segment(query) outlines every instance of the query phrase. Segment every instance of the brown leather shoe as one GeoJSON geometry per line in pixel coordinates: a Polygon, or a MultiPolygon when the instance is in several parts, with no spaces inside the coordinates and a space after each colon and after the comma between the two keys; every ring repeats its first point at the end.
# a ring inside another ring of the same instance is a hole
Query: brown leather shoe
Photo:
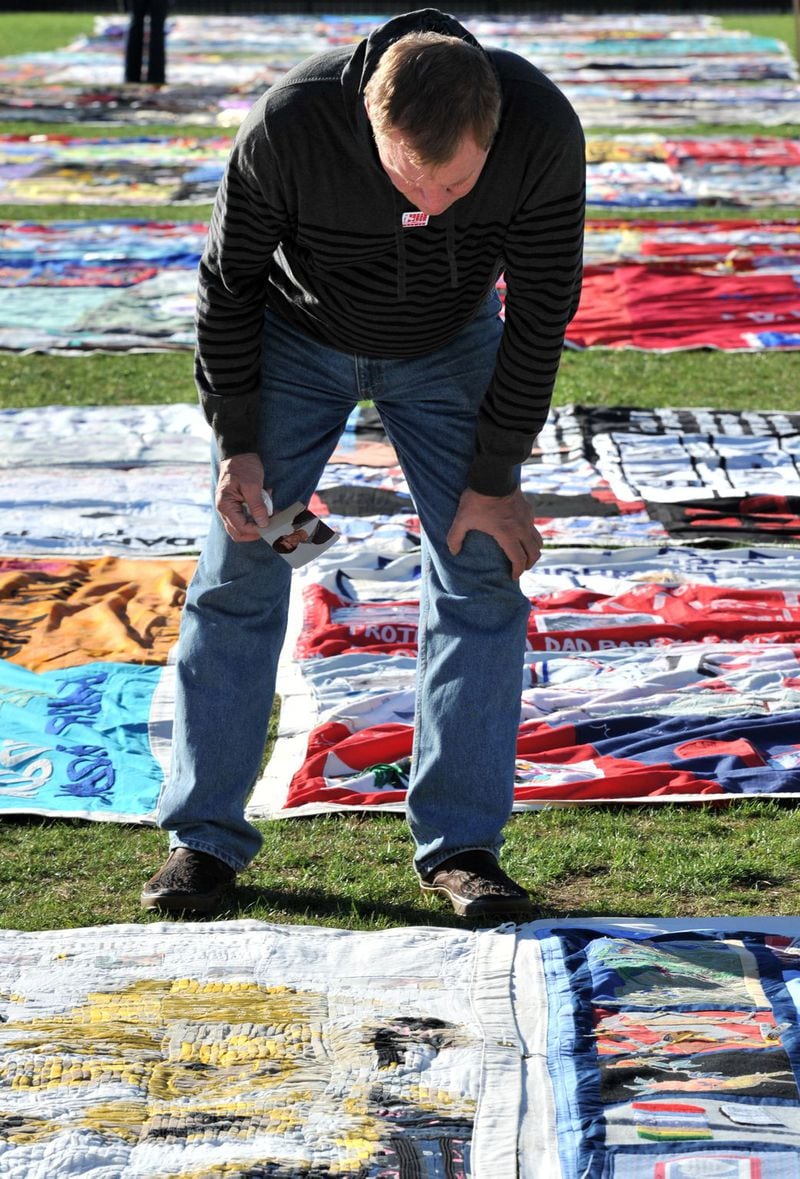
{"type": "Polygon", "coordinates": [[[438,892],[448,897],[457,915],[468,917],[495,917],[499,920],[510,919],[520,921],[531,920],[535,915],[535,910],[528,893],[503,871],[492,854],[486,851],[475,850],[458,854],[444,861],[420,881],[423,892],[438,892]]]}
{"type": "Polygon", "coordinates": [[[145,885],[140,896],[140,903],[146,909],[170,912],[192,911],[205,913],[215,910],[232,888],[236,875],[235,870],[219,859],[209,854],[185,848],[177,848],[171,852],[166,862],[145,885]]]}

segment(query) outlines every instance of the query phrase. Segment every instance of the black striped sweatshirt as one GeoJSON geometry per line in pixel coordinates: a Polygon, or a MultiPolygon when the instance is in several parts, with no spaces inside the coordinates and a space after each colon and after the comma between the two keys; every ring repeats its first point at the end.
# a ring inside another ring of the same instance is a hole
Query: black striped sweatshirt
{"type": "Polygon", "coordinates": [[[443,213],[416,227],[404,228],[401,215],[414,209],[392,184],[379,162],[363,102],[363,88],[384,49],[404,33],[424,28],[474,40],[454,19],[431,8],[392,19],[359,44],[327,51],[296,66],[257,101],[239,129],[214,206],[206,248],[199,269],[195,376],[202,404],[225,457],[256,450],[264,308],[268,307],[315,339],[340,351],[383,358],[419,357],[448,343],[475,314],[503,271],[507,288],[505,325],[495,369],[481,407],[469,486],[487,495],[507,495],[515,486],[513,467],[525,459],[547,416],[568,322],[576,310],[580,292],[584,201],[584,140],[578,119],[564,96],[537,68],[519,56],[503,50],[486,50],[501,83],[501,125],[475,188],[443,213]]]}

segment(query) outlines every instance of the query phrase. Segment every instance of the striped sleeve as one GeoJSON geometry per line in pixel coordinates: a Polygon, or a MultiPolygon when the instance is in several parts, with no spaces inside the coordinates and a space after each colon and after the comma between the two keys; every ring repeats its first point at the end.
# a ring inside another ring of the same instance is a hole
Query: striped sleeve
{"type": "Polygon", "coordinates": [[[210,223],[206,247],[198,271],[196,326],[195,380],[204,412],[218,439],[222,458],[256,450],[263,322],[267,273],[274,252],[285,233],[287,218],[278,169],[261,126],[255,124],[236,141],[218,192],[210,223]],[[253,164],[257,153],[258,169],[253,164]]]}
{"type": "Polygon", "coordinates": [[[512,469],[527,458],[535,439],[547,418],[567,326],[577,309],[581,289],[585,198],[585,151],[583,137],[576,120],[574,132],[560,141],[510,226],[504,246],[506,291],[505,326],[493,377],[481,408],[475,456],[468,479],[469,487],[486,495],[507,495],[517,486],[512,469]]]}

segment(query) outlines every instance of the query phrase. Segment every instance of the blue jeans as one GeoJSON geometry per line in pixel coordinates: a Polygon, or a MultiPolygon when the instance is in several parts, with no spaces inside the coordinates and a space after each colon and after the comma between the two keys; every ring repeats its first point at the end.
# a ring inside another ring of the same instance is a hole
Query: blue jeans
{"type": "MultiPolygon", "coordinates": [[[[407,815],[416,846],[415,867],[422,876],[452,854],[469,849],[500,850],[502,829],[511,813],[522,665],[529,607],[498,544],[486,534],[472,530],[455,558],[444,541],[455,514],[473,454],[477,412],[490,379],[502,329],[494,293],[471,323],[449,345],[419,359],[379,359],[350,355],[319,344],[272,313],[266,313],[259,447],[276,512],[297,500],[308,502],[356,402],[373,398],[407,479],[423,528],[416,722],[407,815]]],[[[291,569],[266,543],[230,541],[216,512],[187,597],[179,639],[172,771],[159,803],[158,824],[171,831],[171,844],[211,853],[237,870],[247,865],[261,847],[261,835],[243,816],[262,759],[278,660],[286,628],[291,569]]]]}

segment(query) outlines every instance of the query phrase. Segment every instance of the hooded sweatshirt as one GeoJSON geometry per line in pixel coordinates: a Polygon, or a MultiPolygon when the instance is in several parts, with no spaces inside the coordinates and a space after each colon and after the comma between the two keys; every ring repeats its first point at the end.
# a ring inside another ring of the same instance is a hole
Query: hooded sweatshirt
{"type": "Polygon", "coordinates": [[[343,352],[383,358],[417,358],[448,344],[477,313],[502,272],[506,283],[505,325],[493,375],[480,408],[469,487],[485,495],[504,496],[517,486],[513,468],[527,457],[548,412],[567,325],[577,308],[581,283],[585,169],[583,136],[577,116],[559,89],[528,61],[506,50],[485,50],[500,82],[502,101],[499,129],[475,187],[439,216],[404,218],[415,209],[394,186],[380,163],[364,103],[363,89],[386,48],[405,33],[428,30],[478,43],[455,19],[431,8],[391,19],[358,45],[331,49],[295,66],[256,102],[239,129],[214,206],[206,248],[199,269],[195,377],[204,411],[217,437],[222,457],[256,451],[264,311],[268,308],[317,341],[343,352]]]}

